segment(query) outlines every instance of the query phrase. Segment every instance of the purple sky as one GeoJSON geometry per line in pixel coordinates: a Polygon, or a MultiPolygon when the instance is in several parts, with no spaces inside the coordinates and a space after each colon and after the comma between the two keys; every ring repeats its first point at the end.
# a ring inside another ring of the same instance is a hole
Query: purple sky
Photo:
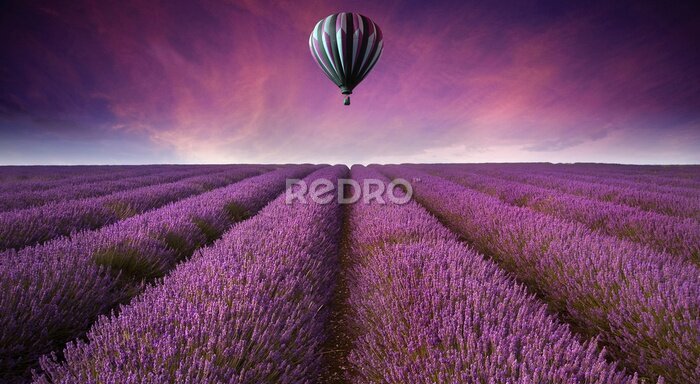
{"type": "Polygon", "coordinates": [[[92,1],[48,2],[6,1],[1,4],[0,37],[3,42],[0,63],[0,164],[148,163],[161,162],[323,162],[366,163],[370,162],[577,161],[640,163],[700,163],[700,27],[697,8],[638,2],[602,2],[596,5],[557,1],[465,2],[389,1],[233,1],[207,2],[177,1],[92,1]],[[338,11],[357,11],[373,19],[383,29],[385,49],[373,72],[355,89],[350,107],[343,106],[339,90],[321,72],[308,51],[308,34],[319,19],[338,11]]]}

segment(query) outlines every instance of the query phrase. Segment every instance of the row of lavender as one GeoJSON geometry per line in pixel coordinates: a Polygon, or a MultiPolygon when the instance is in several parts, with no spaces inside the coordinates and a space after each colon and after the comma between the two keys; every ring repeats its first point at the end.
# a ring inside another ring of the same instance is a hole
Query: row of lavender
{"type": "Polygon", "coordinates": [[[32,191],[24,188],[18,188],[12,191],[0,193],[0,212],[16,209],[22,209],[52,202],[100,196],[115,192],[153,185],[172,182],[196,175],[217,173],[237,167],[235,166],[193,166],[171,170],[165,170],[144,175],[133,175],[129,174],[121,175],[114,179],[91,182],[77,182],[72,180],[54,187],[32,191]]]}
{"type": "Polygon", "coordinates": [[[143,169],[146,167],[140,166],[91,166],[87,165],[71,166],[50,166],[4,166],[0,167],[0,179],[3,183],[26,182],[47,182],[59,180],[64,180],[73,177],[82,177],[89,173],[94,175],[118,172],[128,169],[134,170],[139,168],[143,169]]]}
{"type": "Polygon", "coordinates": [[[512,164],[464,164],[462,165],[475,166],[484,169],[508,169],[512,171],[552,172],[570,175],[585,175],[600,178],[630,181],[650,185],[660,185],[680,187],[700,188],[700,166],[695,165],[689,166],[648,166],[605,164],[566,164],[532,163],[512,164]]]}
{"type": "Polygon", "coordinates": [[[554,170],[546,172],[537,172],[546,175],[557,176],[571,180],[601,184],[630,189],[640,189],[660,193],[684,196],[689,197],[696,197],[700,192],[700,183],[696,186],[691,187],[687,186],[679,186],[686,184],[683,180],[673,179],[672,184],[665,183],[657,177],[647,181],[641,180],[637,177],[627,177],[619,175],[607,175],[583,174],[554,170]]]}
{"type": "MultiPolygon", "coordinates": [[[[447,165],[446,168],[456,168],[475,171],[482,174],[500,177],[513,181],[521,182],[552,189],[565,193],[578,195],[598,200],[617,203],[663,214],[700,220],[700,192],[689,195],[682,195],[671,193],[662,193],[651,191],[645,188],[618,187],[597,182],[576,181],[565,175],[549,175],[531,171],[524,164],[518,167],[510,166],[484,165],[447,165]]],[[[600,180],[606,180],[606,176],[600,176],[600,180]]]]}
{"type": "Polygon", "coordinates": [[[625,238],[648,245],[660,252],[667,252],[681,256],[700,265],[700,223],[695,220],[668,216],[619,204],[590,199],[528,184],[515,182],[467,171],[462,168],[432,166],[422,168],[438,176],[450,179],[473,189],[492,195],[509,204],[525,207],[564,219],[580,222],[592,229],[601,231],[609,235],[625,238]]]}
{"type": "MultiPolygon", "coordinates": [[[[316,203],[287,205],[283,195],[249,220],[235,226],[215,245],[199,253],[115,315],[101,318],[88,334],[88,342],[76,341],[64,350],[65,362],[45,358],[42,363],[45,374],[36,378],[36,382],[49,383],[103,382],[108,383],[220,383],[229,382],[252,383],[291,383],[312,381],[321,364],[320,351],[337,262],[336,257],[341,221],[341,211],[337,203],[322,205],[316,203]]],[[[309,176],[307,182],[320,178],[334,180],[347,174],[346,166],[323,168],[309,176]]]]}
{"type": "MultiPolygon", "coordinates": [[[[381,382],[404,383],[430,382],[453,383],[499,383],[516,382],[549,383],[580,382],[613,383],[636,382],[636,378],[627,376],[605,361],[603,353],[597,350],[595,342],[579,342],[569,329],[547,313],[547,308],[494,264],[460,242],[457,237],[414,201],[404,205],[356,204],[351,207],[349,220],[351,275],[349,304],[354,334],[358,335],[348,359],[353,368],[349,382],[381,382]]],[[[357,180],[382,178],[375,170],[353,166],[353,177],[357,180]]]]}
{"type": "Polygon", "coordinates": [[[62,201],[31,208],[0,213],[0,250],[15,249],[45,241],[80,230],[97,228],[186,197],[205,192],[260,173],[262,168],[255,166],[243,166],[231,168],[211,174],[188,177],[175,182],[155,185],[115,193],[99,197],[62,201]]]}
{"type": "MultiPolygon", "coordinates": [[[[507,169],[519,171],[566,174],[568,176],[587,176],[599,179],[603,176],[608,176],[605,181],[643,183],[646,187],[667,186],[700,188],[700,166],[642,166],[603,164],[564,164],[530,163],[528,164],[469,164],[486,169],[507,169]]],[[[149,166],[24,166],[18,167],[10,166],[0,167],[0,192],[10,191],[19,188],[26,191],[56,187],[58,183],[72,182],[76,184],[102,180],[109,181],[118,176],[125,177],[161,173],[190,168],[205,168],[201,166],[176,165],[153,165],[149,166]]]]}
{"type": "MultiPolygon", "coordinates": [[[[333,294],[333,277],[338,274],[337,245],[342,212],[337,204],[285,204],[282,196],[255,217],[232,228],[217,244],[199,253],[114,316],[101,318],[88,334],[88,341],[75,341],[64,350],[65,362],[55,357],[42,359],[43,374],[34,378],[40,383],[103,382],[107,383],[176,382],[316,382],[324,360],[323,342],[327,337],[328,306],[333,294]]],[[[460,381],[504,382],[511,380],[539,382],[585,382],[616,383],[637,381],[606,362],[593,343],[580,343],[567,328],[546,314],[546,308],[495,266],[464,246],[422,208],[412,203],[406,206],[354,205],[350,213],[350,238],[354,268],[346,273],[353,277],[350,301],[357,341],[348,358],[353,367],[348,379],[352,382],[451,382],[460,381]]],[[[335,179],[347,173],[344,167],[325,168],[308,177],[307,182],[317,178],[335,179]]],[[[357,166],[352,173],[357,180],[379,177],[377,173],[357,166]]]]}
{"type": "Polygon", "coordinates": [[[313,170],[312,166],[287,167],[176,202],[155,210],[121,221],[97,231],[87,231],[19,251],[10,250],[0,255],[0,332],[0,371],[3,375],[0,380],[25,376],[41,355],[61,347],[67,341],[83,334],[95,319],[143,290],[144,282],[163,275],[198,248],[217,238],[235,222],[257,211],[285,188],[285,179],[302,176],[313,170]]]}
{"type": "Polygon", "coordinates": [[[684,166],[632,166],[608,165],[607,169],[602,170],[599,164],[591,165],[577,164],[567,167],[554,166],[557,171],[562,170],[569,174],[584,174],[592,176],[603,176],[607,177],[634,181],[646,184],[654,184],[681,187],[700,188],[700,168],[698,165],[684,166]]]}
{"type": "Polygon", "coordinates": [[[193,167],[188,165],[150,165],[148,166],[75,166],[65,167],[57,166],[35,167],[0,167],[0,179],[2,183],[0,187],[0,193],[19,190],[26,191],[37,191],[66,186],[70,184],[80,184],[115,180],[119,178],[142,176],[193,167]]]}
{"type": "Polygon", "coordinates": [[[569,168],[551,164],[546,167],[540,164],[461,164],[456,167],[468,170],[475,171],[479,169],[491,174],[503,171],[521,173],[527,173],[558,177],[566,179],[618,187],[629,189],[643,190],[661,193],[691,197],[696,197],[700,192],[700,180],[696,183],[684,178],[671,178],[664,176],[648,175],[629,175],[617,173],[609,173],[597,172],[593,169],[579,167],[569,168]]]}
{"type": "Polygon", "coordinates": [[[415,198],[443,220],[478,249],[531,288],[587,336],[599,336],[614,357],[627,366],[649,377],[663,376],[670,382],[679,383],[700,382],[700,315],[700,270],[690,262],[662,254],[635,243],[593,232],[584,226],[518,207],[509,206],[492,197],[409,167],[389,166],[381,169],[389,175],[414,180],[415,198]]]}
{"type": "Polygon", "coordinates": [[[615,172],[608,173],[595,171],[595,167],[590,169],[582,165],[578,165],[567,167],[563,165],[523,163],[525,164],[438,164],[428,166],[446,167],[471,171],[493,176],[500,174],[514,174],[518,175],[529,174],[541,176],[546,176],[561,180],[574,181],[590,184],[589,187],[600,187],[609,188],[613,186],[613,190],[606,190],[608,199],[613,197],[621,191],[643,191],[651,193],[674,196],[679,196],[687,198],[697,198],[700,193],[700,181],[696,182],[683,178],[677,178],[648,174],[634,175],[622,174],[615,172]]]}
{"type": "MultiPolygon", "coordinates": [[[[99,320],[89,334],[89,342],[78,341],[53,358],[43,358],[44,375],[34,377],[38,382],[223,382],[316,381],[326,352],[321,346],[330,331],[325,327],[338,264],[335,256],[341,212],[336,204],[285,206],[282,198],[252,219],[234,226],[222,241],[200,253],[119,312],[99,320]]],[[[606,361],[594,342],[582,342],[546,311],[546,307],[495,265],[465,246],[416,203],[401,206],[357,205],[350,207],[350,259],[357,261],[348,272],[351,292],[348,304],[355,343],[347,357],[352,382],[417,382],[424,381],[637,382],[606,361]]],[[[500,203],[493,198],[407,167],[387,167],[380,170],[414,180],[419,200],[504,269],[510,271],[587,336],[599,336],[624,366],[651,378],[664,375],[668,382],[696,382],[700,376],[700,335],[698,269],[684,260],[594,232],[575,224],[500,203]]],[[[282,169],[143,214],[99,230],[0,255],[0,290],[9,294],[0,299],[0,380],[22,377],[42,353],[60,350],[66,341],[82,335],[97,317],[143,292],[144,282],[163,275],[201,246],[219,237],[232,223],[256,210],[284,188],[284,179],[309,173],[307,169],[282,169]]],[[[490,192],[524,184],[446,168],[431,171],[456,179],[468,173],[490,192]]],[[[345,167],[323,169],[307,179],[341,177],[345,167]]],[[[359,180],[378,177],[376,170],[355,167],[352,175],[359,180]]],[[[556,199],[549,189],[525,186],[544,201],[556,199]]],[[[565,206],[552,204],[549,215],[565,206]]]]}

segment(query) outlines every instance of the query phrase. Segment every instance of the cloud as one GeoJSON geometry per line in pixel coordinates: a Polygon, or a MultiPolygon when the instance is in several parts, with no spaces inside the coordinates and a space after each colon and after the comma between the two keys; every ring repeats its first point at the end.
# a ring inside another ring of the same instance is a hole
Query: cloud
{"type": "Polygon", "coordinates": [[[15,4],[6,14],[1,32],[10,37],[1,59],[0,130],[5,137],[19,137],[31,131],[35,137],[68,138],[118,138],[123,146],[147,144],[179,160],[202,162],[365,161],[369,159],[456,159],[473,155],[545,159],[555,152],[564,156],[585,149],[593,161],[610,137],[626,136],[630,143],[646,148],[635,136],[651,137],[682,130],[681,125],[700,117],[700,83],[688,71],[697,55],[684,37],[696,27],[671,8],[659,11],[640,5],[625,7],[614,5],[587,7],[562,3],[544,11],[529,3],[475,4],[452,2],[429,4],[411,1],[353,2],[353,9],[373,17],[385,33],[385,50],[381,60],[352,96],[353,106],[344,108],[337,88],[324,77],[308,54],[307,36],[315,21],[348,5],[342,2],[245,1],[218,2],[114,3],[86,1],[77,6],[15,4]]]}
{"type": "Polygon", "coordinates": [[[611,131],[603,129],[598,129],[581,136],[571,136],[552,139],[546,139],[529,145],[523,146],[523,150],[531,152],[555,152],[578,146],[584,143],[591,143],[605,138],[609,135],[611,131]]]}
{"type": "Polygon", "coordinates": [[[584,141],[580,139],[575,139],[563,138],[553,140],[543,141],[539,143],[524,147],[523,149],[527,151],[536,152],[543,152],[560,151],[569,148],[574,147],[583,143],[584,141]]]}

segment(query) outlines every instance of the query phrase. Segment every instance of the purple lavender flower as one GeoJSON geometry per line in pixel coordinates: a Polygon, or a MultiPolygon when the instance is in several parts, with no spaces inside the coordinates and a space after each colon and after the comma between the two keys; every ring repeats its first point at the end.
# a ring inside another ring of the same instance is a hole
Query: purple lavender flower
{"type": "MultiPolygon", "coordinates": [[[[225,382],[259,383],[268,382],[305,382],[315,375],[320,365],[320,346],[323,341],[328,303],[331,297],[341,215],[339,204],[285,204],[284,196],[280,196],[251,219],[236,225],[211,247],[199,252],[190,260],[180,265],[157,285],[151,287],[129,305],[109,317],[101,317],[88,334],[88,341],[71,342],[64,351],[65,362],[47,358],[41,362],[46,375],[36,377],[36,382],[72,383],[79,382],[136,383],[190,382],[194,383],[225,382]]],[[[348,172],[345,166],[323,168],[309,176],[308,181],[318,178],[336,179],[348,172]]]]}
{"type": "Polygon", "coordinates": [[[0,250],[23,247],[81,230],[98,228],[183,198],[202,193],[214,188],[220,187],[260,173],[257,168],[244,166],[215,173],[190,177],[175,182],[139,188],[94,198],[60,201],[36,207],[0,213],[0,250]]]}
{"type": "MultiPolygon", "coordinates": [[[[404,205],[357,204],[351,207],[349,222],[351,271],[349,307],[353,333],[358,335],[349,357],[353,370],[350,382],[381,382],[404,383],[427,382],[559,382],[631,383],[637,380],[617,370],[614,364],[608,364],[594,342],[582,342],[572,335],[568,327],[547,314],[547,308],[490,261],[458,241],[457,237],[414,201],[404,205]]],[[[360,182],[367,178],[382,178],[372,169],[356,166],[352,168],[353,178],[360,182]]]]}
{"type": "Polygon", "coordinates": [[[107,313],[118,304],[126,302],[143,290],[143,282],[163,275],[198,248],[217,238],[234,223],[259,210],[283,190],[286,178],[303,176],[315,168],[310,166],[284,167],[284,168],[172,203],[158,209],[120,221],[97,231],[85,231],[68,238],[59,238],[42,245],[6,252],[0,256],[0,303],[0,370],[2,378],[25,374],[27,368],[37,363],[39,356],[62,347],[65,342],[83,334],[99,315],[107,313]]]}
{"type": "Polygon", "coordinates": [[[390,166],[381,169],[391,175],[405,178],[420,177],[421,183],[414,184],[414,195],[423,205],[466,238],[475,248],[492,258],[504,269],[515,274],[521,281],[543,296],[551,307],[565,315],[585,336],[598,336],[613,356],[626,366],[648,377],[662,376],[670,382],[681,383],[700,382],[700,315],[700,270],[692,263],[662,254],[642,245],[593,232],[581,224],[568,222],[524,208],[509,206],[490,196],[407,167],[390,166]]]}

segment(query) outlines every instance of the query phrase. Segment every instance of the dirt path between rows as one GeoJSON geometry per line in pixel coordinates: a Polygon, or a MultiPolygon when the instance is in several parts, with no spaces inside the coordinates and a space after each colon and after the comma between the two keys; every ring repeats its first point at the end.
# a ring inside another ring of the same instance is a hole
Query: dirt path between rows
{"type": "Polygon", "coordinates": [[[343,225],[340,240],[338,258],[338,264],[334,294],[330,304],[330,315],[326,330],[328,337],[322,348],[323,360],[323,365],[321,373],[318,379],[319,383],[341,384],[349,383],[349,366],[347,362],[347,357],[352,347],[353,339],[350,322],[350,309],[348,303],[351,262],[349,246],[349,217],[350,205],[344,205],[343,210],[343,225]]]}

